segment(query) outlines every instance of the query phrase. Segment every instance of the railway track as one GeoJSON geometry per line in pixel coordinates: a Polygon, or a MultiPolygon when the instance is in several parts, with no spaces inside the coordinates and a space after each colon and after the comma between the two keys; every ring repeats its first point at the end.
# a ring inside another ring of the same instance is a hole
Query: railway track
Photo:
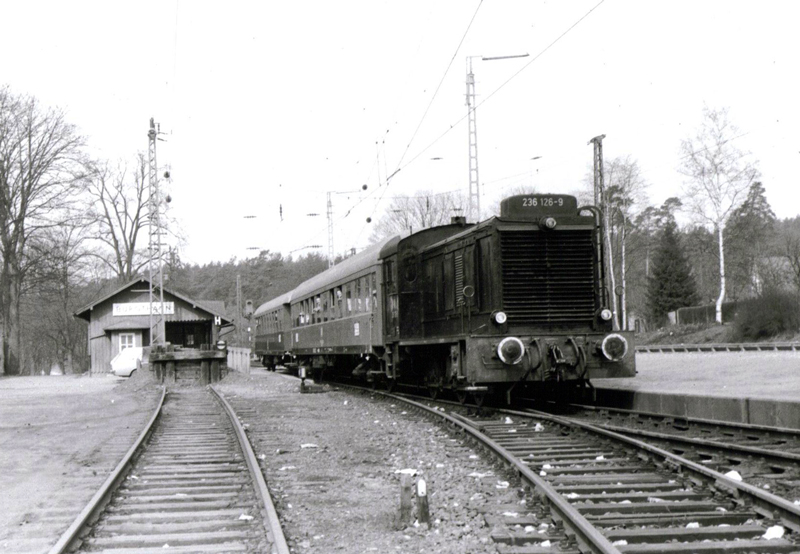
{"type": "Polygon", "coordinates": [[[150,552],[223,552],[289,553],[257,461],[242,428],[229,404],[211,389],[181,388],[170,392],[160,411],[155,414],[140,439],[50,553],[74,551],[139,554],[150,552]]]}
{"type": "Polygon", "coordinates": [[[800,506],[745,483],[734,481],[711,469],[651,445],[593,426],[549,415],[518,412],[491,418],[445,415],[437,409],[390,394],[391,400],[407,402],[434,417],[445,418],[510,466],[532,493],[523,497],[519,504],[485,507],[485,519],[493,528],[492,538],[501,554],[536,554],[548,552],[705,553],[800,552],[800,506]]]}
{"type": "Polygon", "coordinates": [[[745,481],[790,499],[800,499],[800,431],[796,430],[691,418],[678,418],[649,413],[640,413],[626,410],[600,409],[584,406],[575,406],[582,411],[570,416],[601,428],[634,437],[663,447],[676,454],[687,458],[724,473],[735,470],[745,481]]]}

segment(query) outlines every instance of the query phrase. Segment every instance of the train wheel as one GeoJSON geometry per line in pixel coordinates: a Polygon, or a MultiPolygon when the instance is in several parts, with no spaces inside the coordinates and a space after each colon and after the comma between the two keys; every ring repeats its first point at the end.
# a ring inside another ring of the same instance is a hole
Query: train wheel
{"type": "Polygon", "coordinates": [[[486,392],[476,392],[471,396],[473,396],[473,400],[476,406],[479,408],[483,406],[486,396],[486,392]]]}
{"type": "Polygon", "coordinates": [[[439,386],[435,386],[429,385],[428,387],[428,391],[429,395],[432,400],[436,400],[440,395],[441,391],[442,393],[442,388],[439,386]]]}
{"type": "Polygon", "coordinates": [[[387,392],[392,393],[396,388],[397,383],[396,379],[387,378],[385,385],[385,388],[387,392]]]}
{"type": "Polygon", "coordinates": [[[467,396],[468,396],[466,391],[462,391],[458,390],[457,392],[456,390],[456,396],[459,403],[463,405],[466,404],[467,396]]]}

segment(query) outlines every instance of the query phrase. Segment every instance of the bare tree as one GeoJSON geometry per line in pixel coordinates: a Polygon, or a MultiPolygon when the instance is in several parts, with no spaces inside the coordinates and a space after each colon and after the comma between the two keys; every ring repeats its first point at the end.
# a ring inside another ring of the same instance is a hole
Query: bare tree
{"type": "Polygon", "coordinates": [[[83,178],[82,150],[84,142],[73,125],[66,122],[63,110],[42,107],[34,97],[12,94],[7,86],[0,88],[0,254],[2,258],[0,269],[0,322],[2,329],[0,336],[0,373],[18,373],[20,365],[20,295],[25,277],[28,246],[30,240],[45,230],[61,224],[73,216],[72,209],[83,178]]]}
{"type": "Polygon", "coordinates": [[[78,222],[73,225],[68,224],[55,227],[32,240],[29,246],[29,258],[36,260],[28,270],[21,311],[24,313],[22,335],[24,343],[32,353],[26,360],[26,368],[32,375],[41,370],[48,374],[55,361],[65,373],[73,373],[88,366],[86,334],[86,327],[72,316],[79,307],[87,302],[90,291],[86,289],[86,266],[89,261],[85,244],[92,231],[90,227],[78,222]]]}
{"type": "MultiPolygon", "coordinates": [[[[637,161],[628,156],[604,160],[604,179],[605,185],[601,201],[603,232],[605,239],[605,247],[608,264],[608,275],[611,291],[611,307],[616,328],[627,329],[627,296],[626,283],[628,263],[627,256],[627,249],[632,220],[647,202],[646,189],[648,185],[642,175],[637,161]],[[617,279],[621,284],[622,293],[619,298],[619,307],[616,289],[617,279]]],[[[585,181],[588,191],[594,188],[594,175],[586,175],[585,181]]],[[[591,202],[588,195],[580,195],[586,202],[591,202]]]]}
{"type": "Polygon", "coordinates": [[[646,203],[646,192],[647,184],[636,161],[627,156],[618,157],[604,163],[604,179],[606,184],[603,202],[606,232],[609,252],[613,312],[619,329],[627,330],[627,283],[626,250],[628,233],[633,215],[646,203]],[[621,289],[619,314],[617,308],[616,275],[619,275],[621,289]],[[619,259],[619,264],[614,263],[615,256],[619,259]]]}
{"type": "Polygon", "coordinates": [[[377,242],[382,239],[399,234],[409,234],[430,227],[450,223],[451,217],[464,214],[463,209],[467,203],[463,193],[453,192],[436,194],[430,191],[422,191],[413,196],[394,197],[384,215],[377,223],[370,237],[370,242],[377,242]]]}
{"type": "Polygon", "coordinates": [[[107,164],[95,168],[89,180],[88,192],[92,205],[91,215],[98,229],[96,237],[105,247],[94,255],[123,282],[131,280],[147,263],[147,255],[140,252],[139,241],[141,235],[146,236],[147,225],[148,175],[147,161],[141,152],[136,158],[132,171],[124,162],[113,168],[107,164]]]}
{"type": "Polygon", "coordinates": [[[755,163],[747,160],[748,154],[737,149],[731,142],[737,135],[738,129],[729,121],[727,108],[714,110],[705,107],[703,123],[695,135],[681,141],[682,162],[678,170],[690,180],[685,185],[685,203],[702,222],[712,227],[717,235],[719,258],[719,293],[716,303],[716,322],[722,323],[722,304],[725,298],[725,271],[724,242],[725,228],[731,216],[744,200],[751,185],[760,176],[755,163]]]}

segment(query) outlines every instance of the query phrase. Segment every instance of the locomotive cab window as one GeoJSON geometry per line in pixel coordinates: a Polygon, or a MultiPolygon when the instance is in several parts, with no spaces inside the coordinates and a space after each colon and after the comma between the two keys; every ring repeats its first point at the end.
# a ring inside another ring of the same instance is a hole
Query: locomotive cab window
{"type": "Polygon", "coordinates": [[[443,294],[445,301],[445,311],[452,311],[455,307],[455,297],[456,295],[454,277],[454,257],[452,252],[444,256],[443,266],[444,278],[442,294],[443,294]]]}
{"type": "Polygon", "coordinates": [[[416,280],[417,276],[417,267],[416,258],[410,255],[405,257],[403,261],[404,269],[404,277],[407,282],[412,283],[416,280]]]}
{"type": "Polygon", "coordinates": [[[491,306],[491,248],[490,237],[485,237],[478,240],[477,259],[478,289],[479,293],[478,298],[481,311],[487,311],[491,306]]]}

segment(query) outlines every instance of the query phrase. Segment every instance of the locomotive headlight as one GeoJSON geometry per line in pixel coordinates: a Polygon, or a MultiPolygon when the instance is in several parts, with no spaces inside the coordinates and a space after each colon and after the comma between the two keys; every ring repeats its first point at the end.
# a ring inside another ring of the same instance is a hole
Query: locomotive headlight
{"type": "Polygon", "coordinates": [[[620,361],[626,356],[628,349],[628,344],[626,339],[621,335],[614,333],[606,336],[601,343],[601,353],[610,361],[620,361]]]}
{"type": "Polygon", "coordinates": [[[613,315],[611,310],[607,308],[605,308],[600,311],[600,318],[605,321],[610,321],[613,315]]]}
{"type": "Polygon", "coordinates": [[[507,315],[505,312],[499,311],[494,313],[492,317],[496,323],[501,325],[507,322],[507,315]]]}
{"type": "Polygon", "coordinates": [[[501,361],[506,364],[513,365],[520,363],[524,355],[524,346],[521,340],[515,337],[506,337],[497,345],[497,354],[501,361]]]}
{"type": "Polygon", "coordinates": [[[557,222],[555,218],[551,217],[547,216],[549,217],[543,217],[540,221],[539,223],[541,227],[548,229],[553,229],[557,226],[557,222]]]}

